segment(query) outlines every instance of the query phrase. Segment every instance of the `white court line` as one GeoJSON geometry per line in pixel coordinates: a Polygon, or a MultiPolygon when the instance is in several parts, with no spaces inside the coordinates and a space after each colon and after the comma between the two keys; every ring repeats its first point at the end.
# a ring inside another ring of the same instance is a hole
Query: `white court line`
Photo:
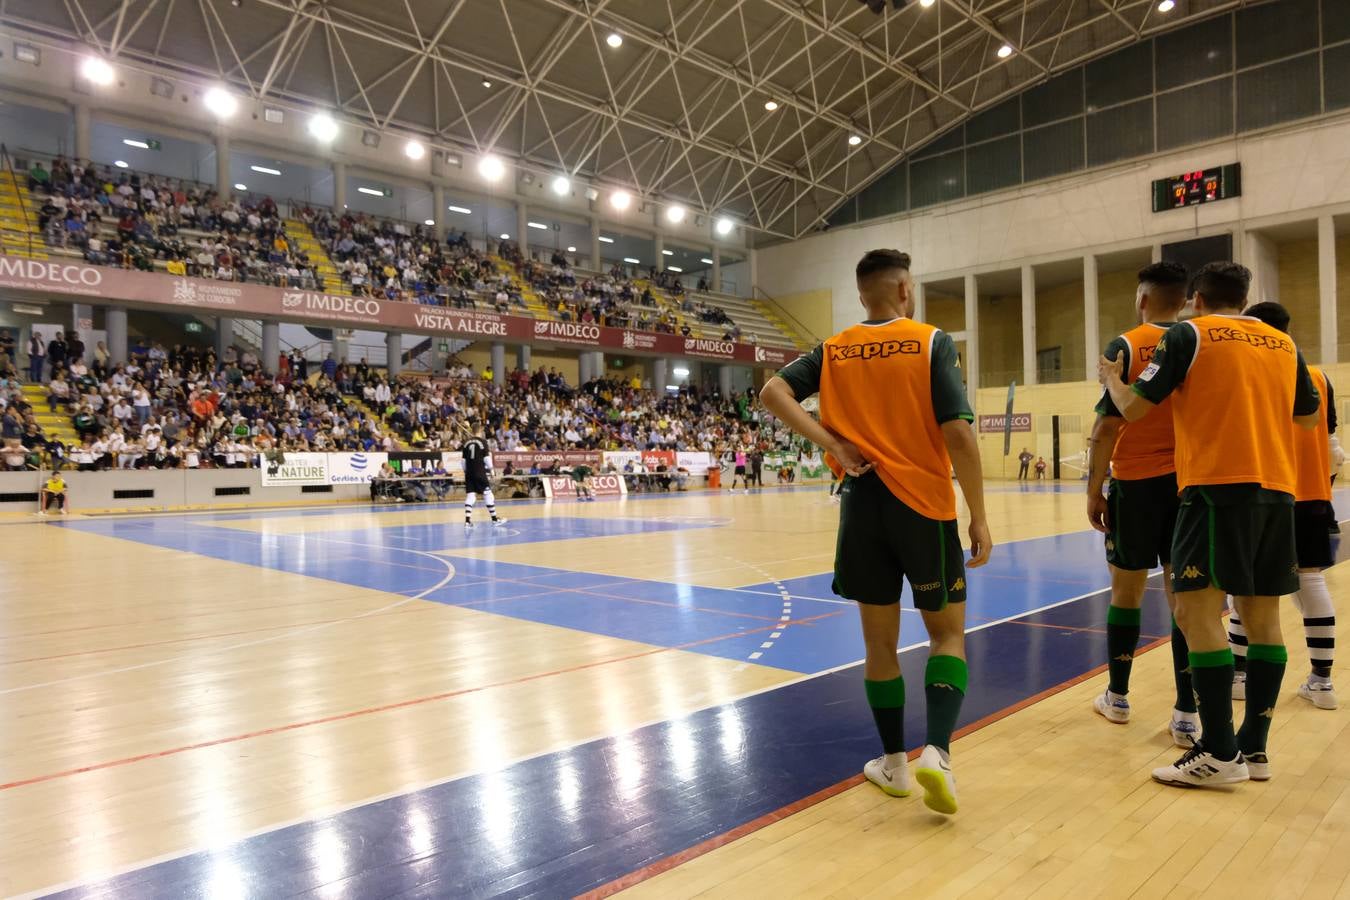
{"type": "MultiPolygon", "coordinates": [[[[685,719],[707,710],[738,703],[753,697],[823,677],[860,665],[863,658],[849,662],[721,699],[694,708],[675,718],[660,717],[647,720],[617,733],[600,731],[559,746],[521,755],[493,765],[471,770],[452,776],[415,783],[368,798],[321,808],[302,816],[249,831],[225,841],[176,851],[110,870],[93,877],[69,881],[17,896],[14,900],[28,900],[109,880],[156,865],[201,853],[205,853],[298,825],[315,822],[362,807],[504,769],[553,754],[561,754],[594,741],[611,739],[655,725],[685,719]]],[[[967,629],[968,634],[1084,599],[1110,589],[1103,588],[967,629]]],[[[901,647],[898,653],[905,653],[927,646],[928,640],[901,647]]]]}
{"type": "Polygon", "coordinates": [[[19,686],[0,690],[1,696],[70,683],[94,677],[107,677],[152,668],[209,654],[226,652],[273,643],[381,614],[424,598],[450,583],[457,571],[449,560],[426,551],[318,537],[307,537],[307,539],[392,551],[410,553],[430,558],[442,564],[447,571],[440,581],[413,596],[403,598],[379,608],[335,621],[309,626],[300,626],[266,638],[195,651],[191,653],[140,664],[90,672],[62,679],[19,686]]]}

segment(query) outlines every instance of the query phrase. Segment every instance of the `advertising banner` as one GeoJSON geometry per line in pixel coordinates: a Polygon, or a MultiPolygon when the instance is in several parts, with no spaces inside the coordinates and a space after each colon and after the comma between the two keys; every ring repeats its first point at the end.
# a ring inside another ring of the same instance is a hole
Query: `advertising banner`
{"type": "Polygon", "coordinates": [[[288,487],[312,485],[324,485],[329,483],[329,453],[287,453],[281,465],[264,459],[259,460],[262,487],[288,487]]]}
{"type": "Polygon", "coordinates": [[[390,456],[385,452],[371,453],[356,452],[352,453],[327,453],[329,469],[328,476],[330,484],[368,484],[378,473],[390,456]]]}
{"type": "Polygon", "coordinates": [[[703,476],[712,465],[711,454],[704,452],[679,451],[676,455],[676,467],[686,469],[692,476],[703,476]]]}
{"type": "MultiPolygon", "coordinates": [[[[574,499],[578,496],[577,485],[570,476],[550,476],[542,480],[547,499],[574,499]]],[[[615,496],[627,494],[626,483],[622,475],[610,474],[612,475],[593,475],[590,480],[591,491],[596,496],[615,496]]]]}
{"type": "Polygon", "coordinates": [[[675,467],[676,459],[676,453],[672,451],[659,451],[645,450],[641,454],[643,464],[650,472],[656,472],[662,465],[671,470],[675,467]]]}
{"type": "Polygon", "coordinates": [[[538,343],[742,362],[748,364],[778,367],[801,355],[794,349],[557,321],[389,300],[274,287],[266,285],[177,276],[97,266],[74,260],[52,261],[0,255],[0,288],[73,297],[92,304],[124,304],[162,310],[188,308],[216,315],[262,318],[428,335],[507,339],[519,343],[538,343]]]}
{"type": "Polygon", "coordinates": [[[978,420],[978,432],[983,433],[1022,432],[1030,432],[1032,428],[1032,415],[1025,413],[1014,413],[1009,417],[1001,414],[991,415],[979,415],[978,420]]]}
{"type": "Polygon", "coordinates": [[[602,455],[604,465],[611,465],[622,473],[630,462],[635,466],[641,463],[642,452],[635,451],[605,451],[602,455]]]}
{"type": "Polygon", "coordinates": [[[597,471],[603,462],[603,454],[599,451],[587,451],[569,450],[565,451],[500,451],[492,454],[493,466],[499,475],[508,461],[518,470],[527,470],[537,463],[542,470],[558,459],[561,466],[586,465],[597,471]]]}

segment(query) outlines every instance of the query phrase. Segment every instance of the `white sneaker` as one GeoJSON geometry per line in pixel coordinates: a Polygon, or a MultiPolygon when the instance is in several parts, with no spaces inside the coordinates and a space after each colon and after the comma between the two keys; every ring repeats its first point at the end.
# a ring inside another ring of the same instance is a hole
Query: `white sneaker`
{"type": "Polygon", "coordinates": [[[1162,784],[1187,787],[1208,787],[1239,783],[1249,780],[1250,773],[1242,754],[1238,754],[1231,760],[1221,761],[1198,745],[1191,749],[1174,764],[1152,770],[1152,779],[1162,784]]]}
{"type": "Polygon", "coordinates": [[[466,521],[463,527],[467,530],[471,530],[475,527],[474,523],[470,521],[466,521]]]}
{"type": "Polygon", "coordinates": [[[503,518],[492,519],[492,525],[495,527],[500,527],[506,524],[506,520],[503,518]]]}
{"type": "Polygon", "coordinates": [[[68,514],[67,510],[63,507],[60,511],[60,515],[65,516],[68,514]]]}
{"type": "Polygon", "coordinates": [[[1197,745],[1201,736],[1201,727],[1198,713],[1190,713],[1174,710],[1169,722],[1168,729],[1175,745],[1183,749],[1189,749],[1197,745]]]}
{"type": "Polygon", "coordinates": [[[1130,716],[1130,706],[1128,700],[1125,696],[1112,693],[1109,689],[1094,698],[1093,703],[1094,710],[1112,723],[1121,724],[1128,723],[1130,716]]]}
{"type": "Polygon", "coordinates": [[[1298,696],[1310,702],[1317,708],[1327,710],[1333,710],[1338,708],[1338,702],[1334,688],[1331,682],[1316,682],[1309,680],[1299,685],[1298,696]]]}
{"type": "Polygon", "coordinates": [[[1247,765],[1250,781],[1267,781],[1271,779],[1271,769],[1267,754],[1263,752],[1248,755],[1242,754],[1247,765]]]}
{"type": "Polygon", "coordinates": [[[903,759],[899,766],[888,771],[884,768],[885,756],[869,760],[864,766],[863,773],[867,780],[878,786],[883,792],[893,797],[908,797],[911,793],[911,782],[907,759],[903,759]]]}
{"type": "Polygon", "coordinates": [[[1245,701],[1246,673],[1241,671],[1235,672],[1232,688],[1232,699],[1245,701]]]}
{"type": "Polygon", "coordinates": [[[949,755],[932,745],[926,745],[918,760],[914,778],[925,791],[924,804],[936,812],[950,815],[957,811],[957,806],[954,777],[950,766],[949,755]]]}
{"type": "Polygon", "coordinates": [[[47,515],[45,511],[46,510],[38,510],[37,515],[41,517],[45,517],[47,515]]]}

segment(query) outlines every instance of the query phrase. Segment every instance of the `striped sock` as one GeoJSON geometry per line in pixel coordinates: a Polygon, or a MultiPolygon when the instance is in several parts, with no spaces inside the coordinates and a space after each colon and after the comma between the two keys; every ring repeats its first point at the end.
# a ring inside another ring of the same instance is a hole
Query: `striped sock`
{"type": "Polygon", "coordinates": [[[1319,679],[1330,679],[1335,653],[1335,641],[1336,619],[1334,606],[1323,573],[1319,572],[1300,573],[1300,589],[1295,598],[1303,617],[1304,632],[1309,654],[1313,676],[1319,679]]]}
{"type": "Polygon", "coordinates": [[[1248,649],[1248,639],[1245,627],[1239,617],[1235,605],[1231,605],[1230,610],[1228,630],[1229,645],[1234,657],[1235,670],[1239,672],[1246,672],[1248,649]]]}

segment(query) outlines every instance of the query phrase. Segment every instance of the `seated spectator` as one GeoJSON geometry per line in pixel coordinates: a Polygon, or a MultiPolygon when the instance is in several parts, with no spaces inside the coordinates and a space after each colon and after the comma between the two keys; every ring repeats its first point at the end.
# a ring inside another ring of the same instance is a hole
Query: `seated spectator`
{"type": "Polygon", "coordinates": [[[45,481],[40,490],[39,516],[45,516],[50,507],[54,502],[58,507],[61,515],[67,515],[67,486],[59,472],[54,470],[45,481]]]}

